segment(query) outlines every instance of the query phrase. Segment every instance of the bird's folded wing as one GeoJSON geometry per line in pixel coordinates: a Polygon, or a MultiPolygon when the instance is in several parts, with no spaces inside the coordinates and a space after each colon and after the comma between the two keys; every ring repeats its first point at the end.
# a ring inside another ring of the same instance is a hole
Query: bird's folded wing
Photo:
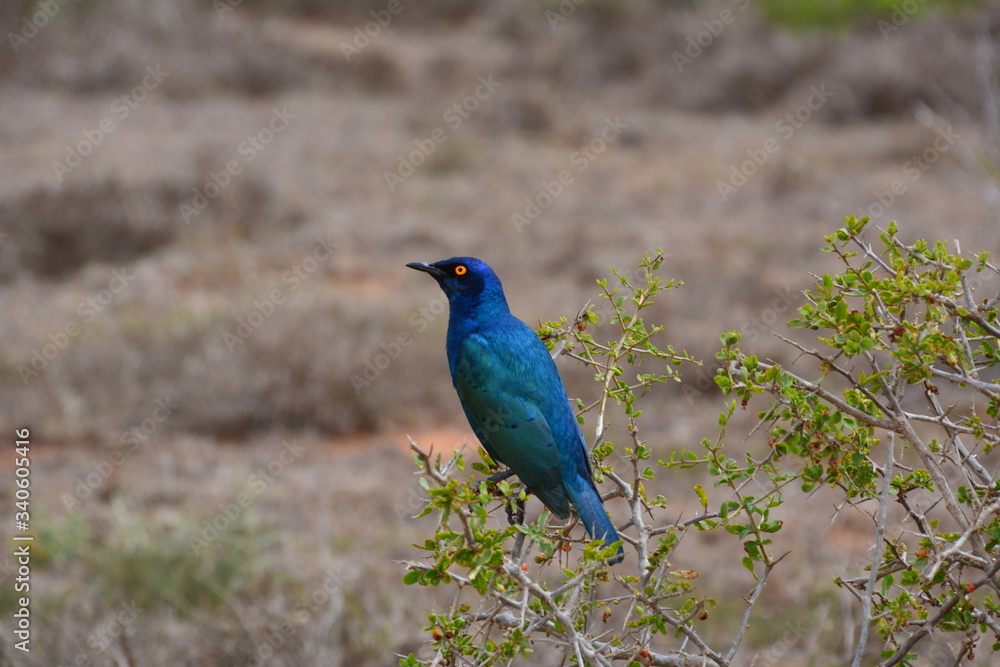
{"type": "Polygon", "coordinates": [[[494,450],[530,490],[534,493],[559,517],[568,516],[569,508],[562,482],[559,453],[545,416],[539,408],[541,389],[533,377],[532,369],[527,359],[513,355],[500,354],[481,336],[471,335],[462,343],[455,365],[455,386],[474,431],[487,448],[494,450]]]}

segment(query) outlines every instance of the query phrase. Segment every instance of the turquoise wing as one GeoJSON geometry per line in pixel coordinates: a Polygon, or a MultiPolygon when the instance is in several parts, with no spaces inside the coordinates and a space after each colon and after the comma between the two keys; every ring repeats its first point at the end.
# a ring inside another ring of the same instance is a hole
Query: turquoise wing
{"type": "Polygon", "coordinates": [[[489,453],[512,469],[526,487],[535,495],[559,518],[568,518],[570,510],[568,499],[563,485],[559,451],[548,423],[538,405],[543,390],[532,380],[536,375],[525,358],[497,352],[510,346],[491,345],[486,338],[474,334],[467,337],[459,350],[454,370],[455,387],[473,430],[489,453]]]}

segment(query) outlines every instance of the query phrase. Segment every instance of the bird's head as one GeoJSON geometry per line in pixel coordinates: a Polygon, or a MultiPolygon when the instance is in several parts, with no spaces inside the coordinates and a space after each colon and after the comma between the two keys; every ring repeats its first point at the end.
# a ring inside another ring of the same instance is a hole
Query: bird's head
{"type": "Polygon", "coordinates": [[[407,267],[430,274],[438,283],[453,305],[457,302],[470,304],[499,300],[506,308],[506,301],[504,297],[500,280],[490,266],[478,259],[470,257],[455,257],[431,263],[425,262],[407,263],[407,267]]]}

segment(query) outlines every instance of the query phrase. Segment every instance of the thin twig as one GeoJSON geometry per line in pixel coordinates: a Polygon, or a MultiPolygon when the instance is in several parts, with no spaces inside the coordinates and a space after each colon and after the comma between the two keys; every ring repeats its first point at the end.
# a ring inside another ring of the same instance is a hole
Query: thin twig
{"type": "Polygon", "coordinates": [[[869,630],[872,622],[871,610],[875,584],[878,577],[882,554],[882,547],[886,513],[889,501],[889,492],[893,479],[894,453],[894,434],[890,432],[886,448],[887,452],[885,465],[884,482],[879,501],[877,526],[872,564],[862,601],[862,624],[860,630],[860,635],[851,667],[860,667],[864,654],[868,639],[869,630]]]}
{"type": "Polygon", "coordinates": [[[737,651],[750,622],[751,615],[765,584],[767,577],[777,564],[791,552],[786,553],[767,564],[747,602],[747,607],[744,613],[739,630],[732,643],[725,657],[726,662],[731,662],[737,651]]]}

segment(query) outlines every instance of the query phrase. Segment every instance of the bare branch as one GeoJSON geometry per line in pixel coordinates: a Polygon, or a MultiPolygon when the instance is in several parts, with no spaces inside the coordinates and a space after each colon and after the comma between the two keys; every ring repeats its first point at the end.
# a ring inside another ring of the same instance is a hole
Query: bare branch
{"type": "Polygon", "coordinates": [[[750,623],[751,615],[766,582],[768,576],[775,566],[791,552],[787,552],[771,562],[766,564],[763,572],[759,578],[757,584],[747,601],[747,607],[744,613],[740,627],[725,657],[726,661],[732,661],[743,639],[743,637],[750,623]]]}
{"type": "Polygon", "coordinates": [[[985,382],[966,374],[957,374],[942,370],[934,366],[929,366],[930,372],[936,377],[949,380],[953,382],[968,384],[979,390],[988,394],[1000,394],[1000,384],[985,382]]]}
{"type": "Polygon", "coordinates": [[[860,635],[851,667],[860,667],[864,654],[872,621],[872,598],[881,560],[886,513],[889,501],[889,491],[893,478],[894,454],[894,434],[890,433],[886,447],[886,457],[883,487],[880,496],[878,511],[878,516],[872,564],[862,601],[862,623],[860,631],[860,635]]]}

